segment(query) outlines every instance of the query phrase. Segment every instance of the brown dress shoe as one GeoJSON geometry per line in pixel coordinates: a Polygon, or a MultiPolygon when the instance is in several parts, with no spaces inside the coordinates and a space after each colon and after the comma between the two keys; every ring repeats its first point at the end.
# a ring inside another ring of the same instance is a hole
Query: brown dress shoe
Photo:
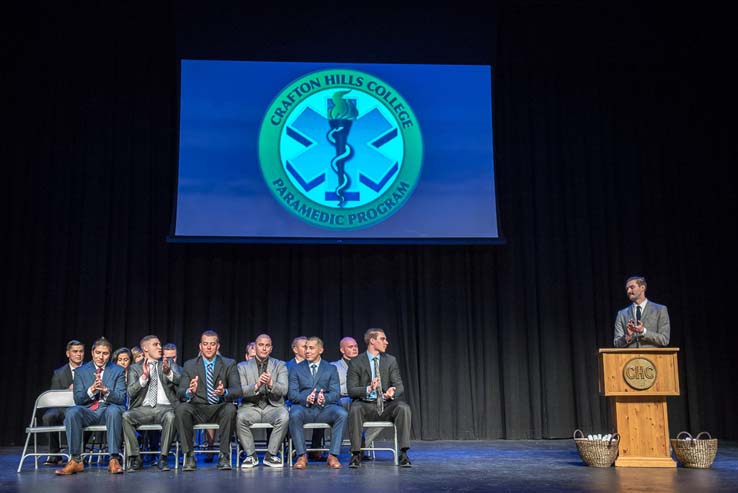
{"type": "Polygon", "coordinates": [[[338,469],[342,467],[341,463],[337,457],[331,454],[329,454],[327,458],[327,464],[330,468],[334,469],[338,469]]]}
{"type": "Polygon", "coordinates": [[[309,452],[308,456],[310,461],[312,461],[316,462],[325,460],[325,459],[322,452],[320,451],[311,451],[313,452],[309,452]]]}
{"type": "Polygon", "coordinates": [[[297,460],[294,465],[294,468],[299,469],[305,469],[307,466],[307,456],[308,455],[304,454],[300,456],[299,456],[297,460]]]}
{"type": "Polygon", "coordinates": [[[57,475],[71,475],[80,472],[84,471],[84,466],[82,462],[80,462],[70,459],[64,467],[61,469],[54,470],[57,475]]]}
{"type": "Polygon", "coordinates": [[[118,459],[116,458],[112,458],[109,460],[108,471],[112,474],[118,474],[123,473],[123,469],[118,459]]]}

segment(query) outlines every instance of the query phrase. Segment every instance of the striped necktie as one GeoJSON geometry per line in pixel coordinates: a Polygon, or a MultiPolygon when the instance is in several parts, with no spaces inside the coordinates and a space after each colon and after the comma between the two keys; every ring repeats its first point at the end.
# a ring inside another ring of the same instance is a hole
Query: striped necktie
{"type": "Polygon", "coordinates": [[[382,385],[380,372],[379,365],[379,360],[378,356],[373,358],[374,368],[374,373],[375,378],[379,378],[379,384],[377,388],[377,411],[380,417],[384,410],[384,403],[382,395],[382,385]]]}
{"type": "Polygon", "coordinates": [[[214,362],[207,363],[206,373],[207,399],[210,404],[216,404],[218,401],[218,396],[214,395],[215,386],[214,383],[214,362]]]}
{"type": "Polygon", "coordinates": [[[155,407],[157,404],[158,395],[157,397],[158,387],[158,366],[155,361],[150,361],[150,375],[146,399],[151,407],[155,407]]]}

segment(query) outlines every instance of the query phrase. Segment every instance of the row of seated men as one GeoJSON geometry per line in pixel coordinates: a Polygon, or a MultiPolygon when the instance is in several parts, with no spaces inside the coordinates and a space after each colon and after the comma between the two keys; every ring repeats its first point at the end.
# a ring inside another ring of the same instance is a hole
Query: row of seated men
{"type": "Polygon", "coordinates": [[[183,471],[194,471],[197,467],[194,455],[194,424],[217,423],[221,437],[217,465],[220,470],[231,470],[230,436],[235,432],[246,456],[241,467],[248,468],[259,465],[251,425],[262,422],[273,425],[262,464],[272,467],[283,467],[279,451],[289,431],[297,456],[294,468],[305,469],[308,463],[303,425],[307,423],[327,423],[332,429],[327,465],[335,469],[342,467],[339,458],[340,446],[347,431],[350,437],[350,468],[361,467],[363,425],[365,421],[393,421],[397,428],[400,453],[398,462],[401,467],[411,467],[409,458],[411,415],[409,406],[399,398],[404,391],[397,360],[386,352],[388,341],[383,329],[369,329],[364,335],[367,351],[359,355],[357,342],[351,338],[341,340],[342,359],[331,364],[322,359],[323,343],[319,337],[297,337],[292,344],[295,357],[286,363],[271,356],[272,340],[266,333],[256,337],[256,357],[239,364],[220,354],[219,334],[209,329],[201,334],[198,357],[187,361],[181,368],[164,356],[159,337],[150,334],[139,342],[145,358],[141,362],[130,365],[126,379],[123,368],[111,362],[111,343],[103,337],[93,343],[92,361],[75,368],[72,387],[75,405],[64,412],[64,422],[71,459],[56,474],[69,475],[84,471],[82,430],[91,425],[105,425],[110,456],[108,470],[115,474],[123,472],[119,452],[123,438],[129,460],[128,469],[134,471],[142,468],[136,426],[159,423],[162,427],[158,469],[169,470],[167,456],[176,432],[184,454],[183,471]]]}

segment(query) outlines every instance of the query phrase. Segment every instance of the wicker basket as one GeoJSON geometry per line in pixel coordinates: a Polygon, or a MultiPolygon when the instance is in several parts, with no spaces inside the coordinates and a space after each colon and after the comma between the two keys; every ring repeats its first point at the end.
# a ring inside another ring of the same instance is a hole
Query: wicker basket
{"type": "Polygon", "coordinates": [[[713,439],[708,432],[701,432],[694,438],[687,432],[681,431],[675,439],[671,439],[672,448],[678,460],[684,467],[691,468],[709,468],[711,467],[717,452],[717,439],[713,439]],[[708,438],[701,438],[704,434],[708,438]],[[681,438],[685,436],[688,438],[681,438]]]}
{"type": "Polygon", "coordinates": [[[620,437],[619,433],[614,433],[609,441],[595,440],[588,440],[580,429],[576,429],[573,437],[582,460],[589,466],[596,467],[610,467],[615,460],[618,454],[618,448],[620,437]],[[579,438],[577,434],[581,435],[579,438]]]}

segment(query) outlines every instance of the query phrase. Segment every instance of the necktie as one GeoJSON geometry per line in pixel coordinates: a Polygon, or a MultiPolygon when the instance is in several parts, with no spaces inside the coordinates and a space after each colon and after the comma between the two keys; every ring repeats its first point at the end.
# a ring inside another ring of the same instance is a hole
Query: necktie
{"type": "MultiPolygon", "coordinates": [[[[638,324],[641,320],[642,313],[641,310],[641,306],[637,304],[636,309],[636,324],[638,324]]],[[[639,335],[640,334],[636,333],[636,347],[640,349],[639,335]]]]}
{"type": "Polygon", "coordinates": [[[150,375],[146,399],[151,407],[155,407],[157,404],[158,380],[158,366],[155,361],[149,362],[150,366],[150,375]]]}
{"type": "Polygon", "coordinates": [[[313,377],[314,378],[316,374],[317,370],[317,366],[316,364],[312,364],[310,365],[311,371],[311,373],[313,377]]]}
{"type": "Polygon", "coordinates": [[[214,391],[215,387],[214,382],[214,362],[212,362],[207,364],[206,375],[207,395],[207,399],[210,404],[216,404],[218,401],[218,397],[214,395],[214,391]]]}
{"type": "Polygon", "coordinates": [[[381,377],[379,369],[379,358],[374,356],[373,360],[375,377],[380,379],[379,384],[377,388],[377,411],[380,416],[383,412],[384,408],[384,402],[382,396],[382,386],[381,377]]]}
{"type": "MultiPolygon", "coordinates": [[[[98,409],[100,403],[99,398],[100,400],[100,396],[99,392],[95,394],[94,399],[92,403],[89,408],[92,412],[98,409]]],[[[96,372],[96,379],[102,372],[102,368],[97,367],[96,372]]]]}

